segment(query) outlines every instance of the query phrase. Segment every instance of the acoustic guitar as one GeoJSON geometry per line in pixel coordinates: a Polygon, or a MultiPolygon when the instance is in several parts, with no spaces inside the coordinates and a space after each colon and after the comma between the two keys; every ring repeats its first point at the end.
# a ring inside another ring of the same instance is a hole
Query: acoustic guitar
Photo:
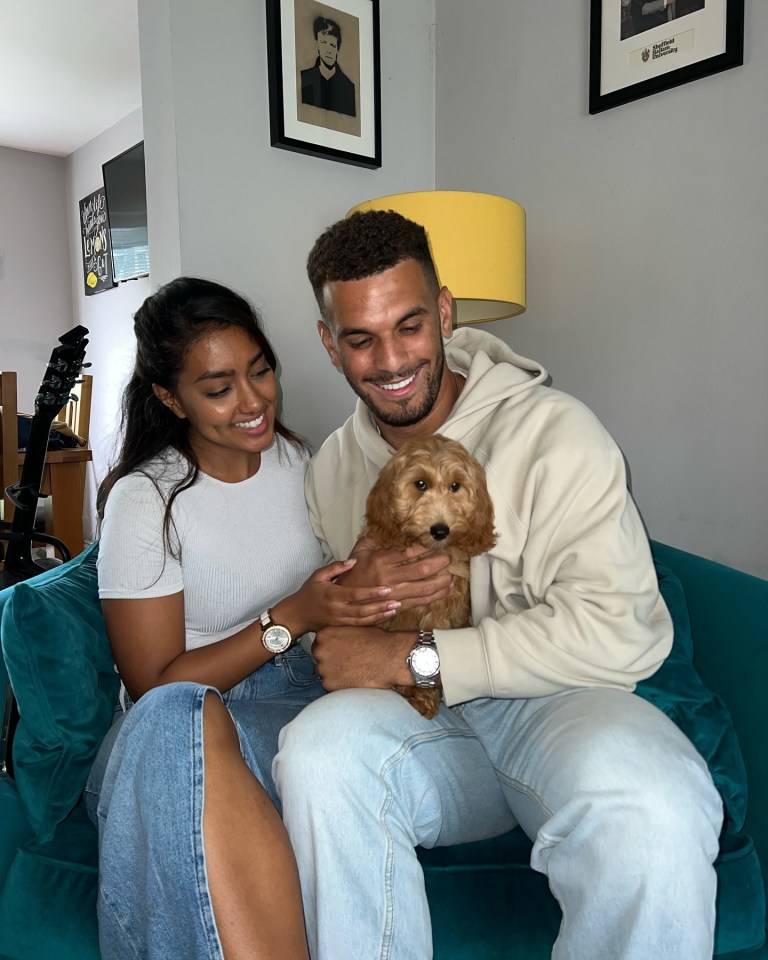
{"type": "Polygon", "coordinates": [[[8,542],[3,570],[0,573],[0,589],[36,575],[53,566],[70,559],[70,551],[62,541],[33,529],[38,502],[43,496],[40,491],[44,474],[47,448],[52,424],[63,407],[71,398],[70,394],[83,368],[91,365],[84,362],[88,329],[79,325],[58,338],[60,343],[53,350],[36,398],[27,447],[19,481],[7,487],[6,492],[15,507],[13,519],[9,528],[0,529],[0,539],[8,542]],[[32,554],[32,542],[52,545],[62,559],[35,559],[32,554]]]}

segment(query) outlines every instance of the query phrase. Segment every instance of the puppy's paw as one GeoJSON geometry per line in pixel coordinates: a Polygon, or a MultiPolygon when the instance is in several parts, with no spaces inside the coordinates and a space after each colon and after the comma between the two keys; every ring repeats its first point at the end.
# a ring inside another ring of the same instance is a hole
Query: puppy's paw
{"type": "Polygon", "coordinates": [[[423,688],[415,686],[395,686],[394,689],[406,699],[410,702],[412,706],[426,718],[430,719],[437,714],[439,707],[441,695],[440,688],[423,688]]]}

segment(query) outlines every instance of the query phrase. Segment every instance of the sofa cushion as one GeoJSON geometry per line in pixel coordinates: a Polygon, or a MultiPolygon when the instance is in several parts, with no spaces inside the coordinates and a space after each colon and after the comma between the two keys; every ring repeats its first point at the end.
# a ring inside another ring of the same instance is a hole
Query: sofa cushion
{"type": "Polygon", "coordinates": [[[3,654],[19,708],[20,718],[13,744],[14,779],[32,829],[41,843],[51,839],[58,823],[64,820],[78,802],[99,745],[109,726],[119,686],[98,599],[96,569],[97,543],[73,560],[38,577],[19,583],[8,591],[0,623],[3,654]]]}
{"type": "Polygon", "coordinates": [[[660,590],[673,620],[674,640],[670,654],[655,674],[637,685],[636,693],[651,702],[672,719],[691,741],[705,760],[724,803],[726,832],[737,833],[743,828],[747,805],[747,774],[737,735],[729,712],[724,702],[704,685],[693,664],[694,647],[685,595],[680,581],[665,564],[655,558],[655,564],[660,590]]]}
{"type": "MultiPolygon", "coordinates": [[[[529,865],[532,843],[519,827],[499,837],[450,847],[419,848],[417,852],[424,871],[434,926],[435,957],[439,957],[438,944],[445,944],[446,953],[463,956],[457,944],[471,957],[472,938],[481,937],[484,951],[473,956],[506,957],[504,944],[527,944],[523,956],[532,960],[548,960],[559,928],[561,915],[557,902],[549,891],[545,877],[534,872],[529,865]],[[480,877],[488,877],[496,892],[490,898],[480,877]],[[510,899],[498,899],[498,890],[514,891],[510,899]]],[[[722,834],[719,855],[715,863],[717,878],[715,960],[745,960],[765,942],[765,918],[761,902],[763,887],[759,861],[751,838],[743,833],[738,835],[722,834]]]]}
{"type": "MultiPolygon", "coordinates": [[[[31,831],[14,783],[7,777],[0,776],[0,823],[3,827],[0,831],[0,891],[20,845],[31,837],[31,831]]],[[[0,931],[3,929],[0,923],[0,931]]]]}
{"type": "Polygon", "coordinates": [[[736,731],[726,704],[704,684],[694,666],[694,646],[686,598],[680,579],[656,556],[654,560],[661,593],[671,614],[674,627],[674,642],[669,656],[654,675],[638,684],[636,693],[653,703],[673,720],[692,742],[706,762],[724,805],[724,820],[716,869],[718,876],[717,913],[715,948],[718,956],[759,947],[765,940],[765,895],[759,859],[751,837],[743,833],[748,801],[747,771],[736,731]]]}
{"type": "Polygon", "coordinates": [[[58,827],[52,841],[41,843],[32,837],[19,846],[0,893],[0,956],[27,960],[100,960],[96,910],[97,888],[97,836],[81,802],[58,827]]]}

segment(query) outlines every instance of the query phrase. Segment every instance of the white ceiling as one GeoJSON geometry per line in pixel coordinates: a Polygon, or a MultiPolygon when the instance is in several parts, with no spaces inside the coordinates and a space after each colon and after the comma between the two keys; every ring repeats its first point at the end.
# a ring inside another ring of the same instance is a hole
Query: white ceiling
{"type": "Polygon", "coordinates": [[[0,145],[65,157],[141,106],[137,13],[137,0],[0,0],[0,145]]]}

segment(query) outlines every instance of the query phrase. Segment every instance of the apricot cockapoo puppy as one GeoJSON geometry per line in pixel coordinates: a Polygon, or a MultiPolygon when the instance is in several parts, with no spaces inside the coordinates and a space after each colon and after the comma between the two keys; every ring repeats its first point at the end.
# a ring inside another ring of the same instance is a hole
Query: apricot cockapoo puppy
{"type": "MultiPolygon", "coordinates": [[[[384,549],[403,547],[418,543],[428,549],[447,552],[452,560],[448,568],[454,579],[453,590],[444,600],[400,612],[385,624],[388,630],[440,629],[465,627],[470,624],[469,559],[488,551],[495,543],[493,505],[487,490],[485,472],[477,460],[459,443],[438,434],[426,439],[406,442],[383,468],[367,500],[364,532],[384,549]]],[[[396,690],[404,696],[426,717],[434,717],[439,705],[441,690],[397,685],[396,690]]]]}

